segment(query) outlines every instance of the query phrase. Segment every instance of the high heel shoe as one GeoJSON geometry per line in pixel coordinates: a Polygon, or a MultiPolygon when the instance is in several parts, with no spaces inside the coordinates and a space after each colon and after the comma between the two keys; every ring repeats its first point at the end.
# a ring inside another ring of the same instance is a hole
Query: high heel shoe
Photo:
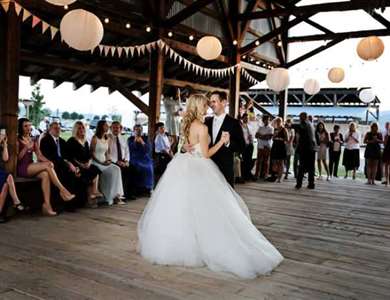
{"type": "Polygon", "coordinates": [[[23,211],[24,211],[25,208],[24,207],[20,201],[18,204],[14,204],[13,206],[16,210],[20,212],[23,211]]]}
{"type": "Polygon", "coordinates": [[[52,217],[57,216],[57,213],[51,209],[49,209],[44,205],[42,205],[42,214],[46,216],[52,217]]]}
{"type": "Polygon", "coordinates": [[[75,197],[75,195],[74,194],[70,194],[68,191],[67,193],[63,191],[61,191],[60,194],[61,198],[65,201],[70,201],[74,199],[75,197]]]}

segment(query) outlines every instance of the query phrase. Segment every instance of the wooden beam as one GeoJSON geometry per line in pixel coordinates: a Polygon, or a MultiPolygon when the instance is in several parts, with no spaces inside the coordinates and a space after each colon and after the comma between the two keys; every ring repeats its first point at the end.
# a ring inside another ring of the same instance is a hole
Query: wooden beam
{"type": "MultiPolygon", "coordinates": [[[[238,41],[238,45],[241,45],[249,28],[250,22],[250,20],[246,20],[241,23],[241,33],[238,41]]],[[[249,0],[247,6],[245,10],[245,13],[250,13],[255,11],[257,7],[259,1],[257,0],[249,0]]]]}
{"type": "Polygon", "coordinates": [[[9,159],[5,166],[8,172],[15,174],[16,172],[17,154],[17,125],[18,113],[19,91],[19,76],[21,35],[20,33],[21,25],[17,15],[13,7],[14,3],[9,3],[10,7],[7,14],[3,14],[0,18],[0,124],[5,127],[7,131],[8,141],[9,159]]]}
{"type": "Polygon", "coordinates": [[[172,27],[180,23],[189,17],[197,12],[202,8],[208,5],[214,1],[215,0],[196,0],[198,1],[194,2],[178,13],[165,21],[163,24],[166,27],[172,27]]]}
{"type": "Polygon", "coordinates": [[[231,22],[225,8],[225,5],[223,0],[217,0],[217,1],[214,6],[217,11],[219,11],[219,21],[225,38],[224,43],[230,46],[231,46],[234,39],[234,34],[231,22]]]}
{"type": "Polygon", "coordinates": [[[295,37],[289,37],[288,40],[289,43],[300,42],[304,42],[324,40],[332,40],[341,38],[345,39],[366,37],[374,35],[375,36],[389,36],[390,34],[390,29],[380,29],[378,30],[367,30],[351,32],[343,32],[328,34],[322,34],[305,36],[295,37]]]}
{"type": "Polygon", "coordinates": [[[343,38],[339,38],[329,42],[325,45],[319,47],[303,55],[284,65],[285,68],[288,68],[301,62],[323,51],[339,43],[344,40],[343,38]]]}
{"type": "Polygon", "coordinates": [[[278,93],[279,104],[278,107],[278,114],[281,119],[286,120],[287,112],[287,106],[288,94],[288,90],[286,87],[286,89],[278,93]]]}
{"type": "Polygon", "coordinates": [[[278,17],[291,15],[300,16],[310,14],[314,14],[323,12],[348,11],[362,9],[367,9],[380,8],[390,6],[390,0],[354,0],[352,1],[346,1],[330,3],[326,3],[309,5],[296,7],[287,8],[279,8],[271,10],[267,10],[240,14],[239,17],[242,20],[246,20],[263,18],[278,17]]]}
{"type": "Polygon", "coordinates": [[[241,95],[247,98],[253,102],[254,107],[258,110],[263,114],[268,115],[272,118],[274,118],[273,117],[272,113],[271,113],[263,107],[257,103],[255,99],[250,96],[247,92],[242,92],[241,95]]]}
{"type": "Polygon", "coordinates": [[[384,17],[373,10],[366,10],[367,13],[373,18],[383,25],[387,28],[390,29],[390,24],[389,20],[388,20],[384,17]]]}
{"type": "Polygon", "coordinates": [[[268,33],[261,37],[257,40],[252,42],[239,50],[242,55],[249,53],[254,49],[263,43],[270,40],[283,32],[304,21],[305,19],[306,18],[312,16],[310,15],[306,16],[298,17],[297,18],[282,25],[276,29],[268,33]],[[255,45],[258,41],[259,45],[255,45]]]}

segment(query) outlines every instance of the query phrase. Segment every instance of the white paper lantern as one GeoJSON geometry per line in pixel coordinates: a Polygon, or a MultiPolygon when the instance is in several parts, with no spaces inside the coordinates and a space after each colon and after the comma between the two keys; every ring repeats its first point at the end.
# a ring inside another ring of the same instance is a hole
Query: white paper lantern
{"type": "Polygon", "coordinates": [[[359,43],[357,47],[357,53],[360,58],[367,61],[374,60],[378,58],[383,54],[384,50],[384,45],[383,41],[379,38],[375,36],[371,36],[369,37],[363,38],[359,43]]]}
{"type": "Polygon", "coordinates": [[[91,13],[85,10],[81,9],[77,9],[69,12],[62,18],[60,26],[60,30],[62,38],[69,46],[78,50],[83,51],[88,51],[93,49],[99,45],[103,37],[104,31],[103,25],[98,17],[91,13]]]}
{"type": "Polygon", "coordinates": [[[72,4],[73,3],[77,1],[75,0],[45,0],[48,2],[54,5],[63,6],[72,4]]]}
{"type": "Polygon", "coordinates": [[[196,49],[199,56],[206,60],[213,60],[215,59],[221,54],[222,50],[222,46],[218,38],[217,38],[213,36],[204,36],[198,41],[196,49]]]}
{"type": "Polygon", "coordinates": [[[320,86],[319,82],[315,79],[307,79],[304,84],[304,89],[305,93],[309,95],[313,95],[317,94],[320,90],[320,86]]]}
{"type": "Polygon", "coordinates": [[[334,83],[338,83],[344,80],[345,74],[343,69],[338,67],[334,67],[329,70],[328,75],[329,80],[334,83]]]}
{"type": "Polygon", "coordinates": [[[376,99],[374,98],[376,97],[374,92],[373,89],[369,88],[368,89],[364,89],[360,91],[359,96],[360,100],[363,102],[368,104],[369,103],[376,99]]]}
{"type": "Polygon", "coordinates": [[[286,89],[288,86],[290,82],[288,70],[284,68],[275,68],[270,70],[267,74],[266,79],[267,84],[269,88],[276,92],[279,92],[286,89]]]}

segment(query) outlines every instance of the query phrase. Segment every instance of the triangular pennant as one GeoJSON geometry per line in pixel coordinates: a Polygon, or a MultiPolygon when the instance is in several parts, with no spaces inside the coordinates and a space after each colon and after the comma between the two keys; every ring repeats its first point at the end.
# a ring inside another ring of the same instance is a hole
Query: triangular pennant
{"type": "Polygon", "coordinates": [[[171,49],[169,49],[169,57],[172,59],[174,55],[174,51],[171,49]]]}
{"type": "Polygon", "coordinates": [[[5,2],[0,4],[2,5],[2,6],[6,13],[8,12],[9,8],[9,6],[10,2],[5,2]]]}
{"type": "Polygon", "coordinates": [[[110,49],[110,47],[108,46],[104,46],[104,55],[107,56],[108,56],[110,49]]]}
{"type": "Polygon", "coordinates": [[[96,47],[90,50],[91,54],[93,54],[95,49],[96,49],[96,47]]]}
{"type": "Polygon", "coordinates": [[[122,54],[123,50],[123,47],[117,47],[118,57],[120,58],[122,54]]]}
{"type": "Polygon", "coordinates": [[[116,47],[112,46],[110,48],[111,57],[112,55],[114,58],[115,54],[116,47]]]}
{"type": "Polygon", "coordinates": [[[51,38],[53,40],[58,31],[58,28],[54,27],[55,26],[50,26],[51,38]]]}
{"type": "Polygon", "coordinates": [[[23,22],[25,21],[32,15],[28,10],[24,9],[23,14],[22,20],[23,22]]]}
{"type": "Polygon", "coordinates": [[[151,43],[151,47],[154,51],[158,45],[158,42],[153,42],[151,43]]]}
{"type": "Polygon", "coordinates": [[[134,56],[135,47],[130,47],[131,58],[132,57],[134,56]]]}
{"type": "Polygon", "coordinates": [[[124,50],[126,54],[126,57],[128,57],[129,51],[129,47],[124,47],[124,50]]]}
{"type": "Polygon", "coordinates": [[[169,49],[170,50],[169,46],[165,44],[165,54],[168,54],[169,49]]]}
{"type": "Polygon", "coordinates": [[[102,54],[104,47],[103,45],[99,45],[98,48],[99,46],[100,55],[102,55],[102,54]]]}
{"type": "Polygon", "coordinates": [[[34,15],[33,14],[32,23],[32,28],[33,28],[38,25],[41,21],[41,19],[40,19],[34,15]]]}
{"type": "Polygon", "coordinates": [[[187,69],[187,66],[188,62],[185,58],[184,60],[184,69],[187,69]]]}
{"type": "Polygon", "coordinates": [[[18,3],[14,2],[15,7],[15,11],[18,16],[20,15],[22,8],[18,3]]]}
{"type": "Polygon", "coordinates": [[[179,64],[181,64],[183,60],[183,57],[181,56],[179,56],[179,64]]]}
{"type": "Polygon", "coordinates": [[[141,54],[144,55],[145,53],[146,46],[145,45],[141,45],[140,48],[141,54]]]}
{"type": "Polygon", "coordinates": [[[42,34],[44,34],[46,32],[50,25],[47,23],[43,21],[42,24],[42,34]]]}
{"type": "Polygon", "coordinates": [[[146,46],[147,51],[150,53],[151,51],[152,43],[148,43],[146,46]]]}
{"type": "Polygon", "coordinates": [[[138,56],[140,56],[140,47],[139,46],[135,46],[135,47],[137,51],[138,56]]]}
{"type": "Polygon", "coordinates": [[[174,62],[176,62],[177,58],[178,60],[179,54],[175,52],[174,55],[174,62]]]}
{"type": "Polygon", "coordinates": [[[157,44],[160,49],[163,49],[164,45],[164,43],[161,39],[157,41],[157,44]]]}

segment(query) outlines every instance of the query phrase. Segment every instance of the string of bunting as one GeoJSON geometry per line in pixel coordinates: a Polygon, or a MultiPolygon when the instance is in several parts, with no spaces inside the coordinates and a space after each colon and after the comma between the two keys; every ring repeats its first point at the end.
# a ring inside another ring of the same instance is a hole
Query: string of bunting
{"type": "MultiPolygon", "coordinates": [[[[99,54],[101,55],[114,57],[116,55],[120,58],[124,55],[127,57],[141,56],[151,52],[159,47],[165,54],[168,57],[175,62],[177,62],[186,70],[193,72],[197,75],[210,77],[221,78],[227,77],[235,73],[237,68],[241,68],[241,74],[250,82],[254,84],[259,83],[256,79],[247,72],[244,67],[239,64],[225,68],[207,68],[194,63],[184,57],[178,53],[162,40],[161,39],[156,41],[145,44],[132,46],[116,46],[100,44],[97,48],[99,49],[99,54]]],[[[12,6],[18,16],[22,13],[22,21],[25,22],[31,18],[31,27],[34,28],[41,25],[41,34],[45,34],[48,30],[52,41],[56,37],[57,33],[60,34],[59,28],[51,25],[29,11],[13,0],[0,0],[1,6],[7,14],[12,6]],[[9,5],[12,1],[13,5],[9,5]]],[[[95,51],[96,48],[91,50],[92,55],[95,51]]]]}

